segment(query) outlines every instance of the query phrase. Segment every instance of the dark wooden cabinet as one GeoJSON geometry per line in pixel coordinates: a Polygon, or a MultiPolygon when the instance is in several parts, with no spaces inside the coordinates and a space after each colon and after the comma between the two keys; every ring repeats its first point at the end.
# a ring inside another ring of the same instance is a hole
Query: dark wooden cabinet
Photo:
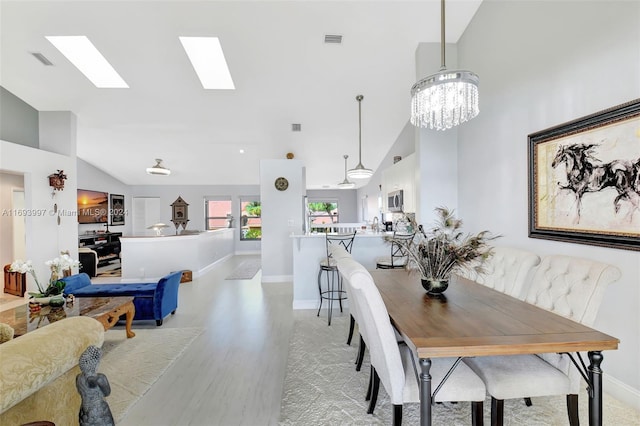
{"type": "Polygon", "coordinates": [[[121,246],[120,239],[123,233],[100,233],[84,235],[79,235],[79,247],[84,247],[92,249],[97,253],[98,263],[97,267],[100,267],[120,259],[121,246]]]}
{"type": "Polygon", "coordinates": [[[26,274],[15,272],[9,272],[10,265],[4,265],[4,292],[10,294],[17,296],[23,297],[26,290],[26,274]]]}

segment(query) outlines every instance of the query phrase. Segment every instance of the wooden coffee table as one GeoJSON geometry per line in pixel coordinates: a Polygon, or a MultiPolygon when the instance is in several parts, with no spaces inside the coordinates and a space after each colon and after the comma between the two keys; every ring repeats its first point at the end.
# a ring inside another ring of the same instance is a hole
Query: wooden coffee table
{"type": "Polygon", "coordinates": [[[14,330],[14,336],[19,336],[64,318],[74,316],[86,316],[96,319],[103,325],[105,330],[112,328],[122,315],[126,315],[125,333],[129,339],[136,335],[131,329],[133,318],[135,314],[135,308],[133,302],[133,297],[90,297],[86,298],[76,298],[73,304],[66,303],[63,307],[55,308],[43,305],[41,311],[31,312],[27,304],[1,312],[0,313],[0,322],[10,325],[14,330]]]}

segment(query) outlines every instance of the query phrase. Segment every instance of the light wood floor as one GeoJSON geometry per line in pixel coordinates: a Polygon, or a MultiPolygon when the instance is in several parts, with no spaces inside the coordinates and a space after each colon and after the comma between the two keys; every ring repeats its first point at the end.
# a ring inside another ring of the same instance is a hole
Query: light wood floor
{"type": "MultiPolygon", "coordinates": [[[[187,350],[133,407],[119,426],[166,425],[274,425],[278,423],[289,341],[292,329],[292,283],[261,283],[261,271],[251,280],[227,280],[223,279],[243,260],[250,256],[234,256],[204,276],[190,283],[181,284],[177,314],[166,318],[162,327],[202,327],[205,331],[189,346],[187,350]]],[[[155,328],[155,322],[134,322],[134,328],[155,328]]]]}

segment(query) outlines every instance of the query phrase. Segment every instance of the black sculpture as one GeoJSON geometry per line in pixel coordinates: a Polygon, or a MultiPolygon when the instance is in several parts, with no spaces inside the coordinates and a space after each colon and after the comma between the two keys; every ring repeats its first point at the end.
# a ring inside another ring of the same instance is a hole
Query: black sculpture
{"type": "Polygon", "coordinates": [[[95,346],[89,346],[82,354],[79,359],[79,365],[81,372],[76,378],[76,387],[82,399],[79,415],[79,426],[113,426],[115,423],[112,414],[108,405],[104,398],[110,395],[111,390],[107,377],[101,373],[97,373],[97,368],[102,355],[101,349],[95,346]]]}

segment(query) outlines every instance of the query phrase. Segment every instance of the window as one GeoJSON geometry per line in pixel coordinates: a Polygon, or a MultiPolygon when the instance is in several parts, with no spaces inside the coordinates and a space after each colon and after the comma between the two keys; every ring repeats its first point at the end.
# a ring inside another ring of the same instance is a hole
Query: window
{"type": "Polygon", "coordinates": [[[225,228],[229,226],[229,219],[231,216],[232,208],[231,197],[212,197],[205,199],[205,224],[207,230],[225,228]]]}
{"type": "Polygon", "coordinates": [[[241,228],[240,237],[241,240],[261,240],[262,231],[261,210],[261,203],[258,196],[252,197],[240,197],[240,224],[241,228]]]}
{"type": "Polygon", "coordinates": [[[338,203],[337,200],[313,200],[308,203],[309,215],[312,226],[314,224],[339,223],[338,203]]]}

